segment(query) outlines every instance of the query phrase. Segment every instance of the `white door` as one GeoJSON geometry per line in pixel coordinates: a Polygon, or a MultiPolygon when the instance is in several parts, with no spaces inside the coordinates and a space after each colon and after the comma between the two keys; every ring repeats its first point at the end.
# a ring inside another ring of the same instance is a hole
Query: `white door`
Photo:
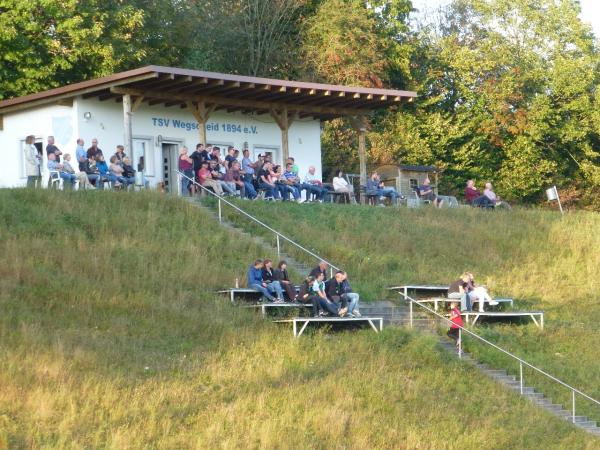
{"type": "Polygon", "coordinates": [[[270,155],[272,162],[276,165],[282,165],[283,163],[281,159],[281,155],[280,148],[275,146],[253,146],[253,157],[255,162],[257,159],[259,154],[263,155],[270,155]]]}
{"type": "Polygon", "coordinates": [[[176,144],[162,143],[162,175],[165,191],[177,196],[179,188],[177,180],[177,174],[176,172],[178,167],[177,160],[179,150],[179,146],[176,144]]]}

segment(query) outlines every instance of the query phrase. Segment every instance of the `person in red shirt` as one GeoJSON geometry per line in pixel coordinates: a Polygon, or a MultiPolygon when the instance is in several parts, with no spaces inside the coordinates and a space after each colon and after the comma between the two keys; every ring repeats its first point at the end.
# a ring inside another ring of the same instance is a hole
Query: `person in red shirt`
{"type": "Polygon", "coordinates": [[[467,185],[465,189],[465,200],[467,204],[471,205],[475,199],[481,196],[482,195],[480,191],[475,187],[474,182],[473,180],[467,180],[467,185]]]}
{"type": "Polygon", "coordinates": [[[459,329],[463,326],[463,322],[461,314],[458,308],[458,302],[451,302],[450,307],[451,307],[450,314],[450,319],[452,323],[449,330],[448,329],[447,335],[456,342],[456,346],[460,345],[459,344],[459,329]]]}
{"type": "Polygon", "coordinates": [[[197,174],[199,182],[201,185],[207,188],[212,188],[217,195],[222,196],[223,192],[220,184],[212,178],[212,174],[210,169],[208,168],[209,164],[208,161],[204,161],[201,163],[201,167],[198,171],[197,174]]]}

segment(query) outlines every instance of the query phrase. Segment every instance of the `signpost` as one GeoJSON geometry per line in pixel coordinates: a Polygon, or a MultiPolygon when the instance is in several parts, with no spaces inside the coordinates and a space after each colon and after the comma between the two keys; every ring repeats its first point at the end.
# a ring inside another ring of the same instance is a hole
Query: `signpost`
{"type": "Polygon", "coordinates": [[[556,186],[553,186],[553,187],[546,190],[546,194],[548,201],[557,201],[559,206],[560,211],[564,216],[564,211],[563,211],[558,192],[556,186]]]}

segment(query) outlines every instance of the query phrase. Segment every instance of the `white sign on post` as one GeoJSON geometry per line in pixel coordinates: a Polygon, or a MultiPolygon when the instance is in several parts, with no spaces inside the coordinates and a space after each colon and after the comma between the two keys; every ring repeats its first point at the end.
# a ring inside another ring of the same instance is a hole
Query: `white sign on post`
{"type": "Polygon", "coordinates": [[[559,208],[561,212],[561,214],[564,214],[557,189],[555,185],[553,187],[546,190],[546,194],[548,201],[558,201],[559,208]]]}

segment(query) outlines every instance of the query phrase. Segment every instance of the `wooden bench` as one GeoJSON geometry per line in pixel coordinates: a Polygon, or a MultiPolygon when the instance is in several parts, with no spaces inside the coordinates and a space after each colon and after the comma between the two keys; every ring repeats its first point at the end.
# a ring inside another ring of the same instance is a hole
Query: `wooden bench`
{"type": "Polygon", "coordinates": [[[261,303],[250,305],[244,306],[247,308],[260,308],[263,316],[266,316],[267,308],[312,308],[312,303],[299,303],[293,302],[277,303],[269,302],[267,303],[261,303]]]}
{"type": "Polygon", "coordinates": [[[344,318],[334,317],[321,317],[317,318],[294,318],[274,321],[277,323],[292,323],[293,329],[294,337],[300,337],[310,322],[311,323],[332,323],[330,324],[348,323],[369,324],[373,330],[377,333],[383,330],[383,318],[379,317],[344,318]],[[302,326],[298,329],[299,324],[302,326]]]}
{"type": "Polygon", "coordinates": [[[530,317],[533,321],[537,327],[543,330],[544,326],[544,313],[541,311],[516,311],[512,312],[462,312],[461,315],[465,317],[467,324],[469,324],[471,316],[473,318],[472,325],[475,325],[477,321],[480,317],[498,317],[503,318],[526,317],[530,317]]]}

